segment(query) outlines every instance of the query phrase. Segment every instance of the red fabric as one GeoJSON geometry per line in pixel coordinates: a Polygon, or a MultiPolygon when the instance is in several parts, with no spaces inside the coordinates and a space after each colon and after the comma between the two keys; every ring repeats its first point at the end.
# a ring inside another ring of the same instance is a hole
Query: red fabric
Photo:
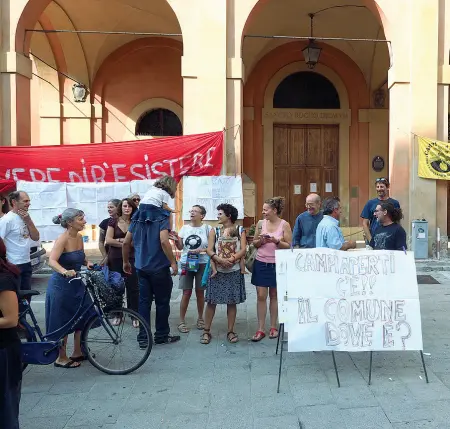
{"type": "Polygon", "coordinates": [[[223,132],[212,133],[155,139],[121,142],[79,145],[18,147],[0,147],[0,179],[45,182],[126,182],[134,180],[153,179],[168,174],[179,180],[183,175],[196,176],[211,176],[220,174],[223,158],[223,132]]]}
{"type": "Polygon", "coordinates": [[[13,180],[0,180],[0,194],[6,195],[7,194],[10,192],[14,191],[16,188],[16,182],[13,180]]]}

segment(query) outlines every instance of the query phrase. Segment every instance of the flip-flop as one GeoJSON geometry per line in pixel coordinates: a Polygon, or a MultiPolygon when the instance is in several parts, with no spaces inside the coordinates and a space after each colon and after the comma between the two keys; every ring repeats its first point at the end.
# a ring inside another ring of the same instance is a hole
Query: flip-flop
{"type": "Polygon", "coordinates": [[[278,338],[279,333],[277,329],[275,328],[271,328],[269,332],[269,337],[270,339],[274,339],[278,338]]]}
{"type": "Polygon", "coordinates": [[[82,365],[78,365],[72,366],[72,364],[77,363],[71,359],[66,363],[64,364],[60,364],[56,362],[54,364],[55,367],[66,369],[71,369],[78,368],[82,365]]]}
{"type": "Polygon", "coordinates": [[[259,342],[260,341],[264,338],[265,338],[266,334],[262,331],[258,330],[252,338],[251,341],[255,342],[259,342]]]}
{"type": "Polygon", "coordinates": [[[76,357],[70,357],[70,360],[73,362],[82,362],[88,360],[88,358],[84,355],[76,357]]]}

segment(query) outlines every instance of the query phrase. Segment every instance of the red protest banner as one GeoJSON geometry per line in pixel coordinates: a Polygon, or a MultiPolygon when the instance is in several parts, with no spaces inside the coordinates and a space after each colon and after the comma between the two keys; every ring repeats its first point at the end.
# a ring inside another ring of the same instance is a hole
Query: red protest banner
{"type": "Polygon", "coordinates": [[[32,146],[10,147],[0,146],[0,179],[16,181],[20,180],[38,182],[126,182],[134,180],[154,179],[167,174],[179,179],[183,176],[211,176],[220,174],[223,160],[223,132],[202,134],[134,141],[92,144],[55,146],[32,146]]]}

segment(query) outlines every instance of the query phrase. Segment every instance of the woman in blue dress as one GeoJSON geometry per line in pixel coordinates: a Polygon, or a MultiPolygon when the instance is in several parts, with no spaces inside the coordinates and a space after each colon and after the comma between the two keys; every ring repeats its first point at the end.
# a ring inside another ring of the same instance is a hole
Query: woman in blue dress
{"type": "MultiPolygon", "coordinates": [[[[69,283],[70,279],[76,276],[76,272],[80,270],[82,265],[86,265],[89,269],[91,265],[86,259],[82,237],[79,233],[84,229],[86,222],[84,214],[81,210],[71,208],[65,210],[62,214],[54,218],[53,222],[62,226],[66,231],[58,237],[51,252],[48,264],[54,271],[49,281],[46,298],[46,332],[51,333],[57,331],[69,322],[77,311],[85,293],[85,287],[81,280],[77,279],[69,283]]],[[[59,352],[59,356],[54,365],[63,368],[78,368],[81,361],[85,360],[81,347],[81,332],[88,318],[85,318],[78,323],[74,333],[74,349],[70,359],[66,353],[67,335],[59,352]]],[[[85,299],[84,306],[86,307],[92,302],[88,294],[85,299]]],[[[60,331],[49,337],[52,341],[59,338],[60,331]]]]}

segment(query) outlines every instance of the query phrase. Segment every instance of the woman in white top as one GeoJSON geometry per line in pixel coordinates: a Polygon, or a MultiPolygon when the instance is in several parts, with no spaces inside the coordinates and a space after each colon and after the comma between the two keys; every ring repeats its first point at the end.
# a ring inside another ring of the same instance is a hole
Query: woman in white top
{"type": "Polygon", "coordinates": [[[195,326],[201,331],[204,327],[203,313],[204,311],[204,296],[205,290],[202,286],[202,277],[209,258],[206,252],[208,245],[208,237],[213,227],[202,223],[207,211],[203,206],[195,205],[190,209],[190,223],[183,226],[179,232],[175,242],[178,249],[182,251],[181,258],[181,273],[179,281],[179,287],[183,292],[180,307],[180,323],[177,329],[182,333],[188,333],[190,329],[186,326],[185,318],[192,292],[195,279],[195,288],[197,303],[198,318],[195,326]]]}

